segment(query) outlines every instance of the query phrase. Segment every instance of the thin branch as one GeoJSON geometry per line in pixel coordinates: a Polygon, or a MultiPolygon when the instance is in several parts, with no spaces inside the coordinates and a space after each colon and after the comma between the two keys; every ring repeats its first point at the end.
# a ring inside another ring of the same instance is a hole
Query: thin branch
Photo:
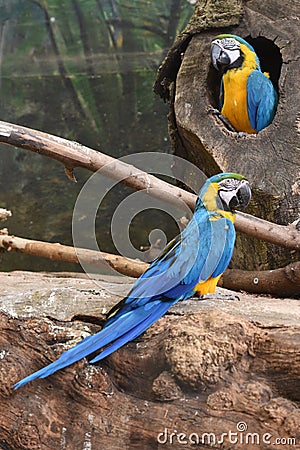
{"type": "Polygon", "coordinates": [[[8,218],[12,216],[12,212],[6,209],[2,208],[0,208],[0,221],[4,221],[8,219],[8,218]]]}
{"type": "MultiPolygon", "coordinates": [[[[143,262],[120,256],[81,248],[77,249],[73,247],[59,244],[31,240],[14,236],[7,235],[5,230],[2,236],[0,230],[0,248],[9,251],[14,251],[47,258],[52,260],[56,260],[74,263],[84,262],[96,268],[105,267],[106,262],[115,270],[125,275],[137,278],[149,267],[148,263],[143,262]]],[[[219,283],[223,287],[237,291],[244,291],[263,294],[271,294],[284,297],[299,295],[300,291],[300,262],[294,262],[285,267],[274,270],[258,271],[246,271],[235,269],[227,269],[219,283]]]]}
{"type": "Polygon", "coordinates": [[[2,235],[0,230],[0,249],[22,253],[54,260],[69,262],[79,264],[80,262],[91,265],[96,268],[102,267],[106,267],[107,264],[120,273],[133,277],[138,277],[145,271],[149,264],[116,255],[80,248],[75,248],[70,246],[62,245],[58,243],[49,243],[41,241],[37,241],[23,238],[6,234],[6,230],[2,235]]]}
{"type": "MultiPolygon", "coordinates": [[[[119,160],[71,141],[45,133],[13,124],[0,121],[0,142],[32,151],[59,161],[72,173],[74,167],[83,167],[95,172],[102,168],[102,174],[110,178],[120,180],[126,185],[137,190],[145,189],[152,196],[178,206],[177,200],[179,199],[187,204],[193,210],[195,206],[196,195],[174,186],[119,160]]],[[[237,230],[267,242],[291,249],[300,249],[300,234],[294,225],[283,226],[266,221],[247,214],[238,212],[235,225],[237,230]]]]}

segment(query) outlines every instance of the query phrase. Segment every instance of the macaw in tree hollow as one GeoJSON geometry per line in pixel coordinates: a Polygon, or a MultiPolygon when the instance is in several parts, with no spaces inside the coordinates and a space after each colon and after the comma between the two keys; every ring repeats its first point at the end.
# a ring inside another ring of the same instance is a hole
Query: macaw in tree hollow
{"type": "Polygon", "coordinates": [[[260,66],[260,62],[252,46],[241,37],[229,34],[221,34],[214,39],[211,44],[211,60],[214,67],[222,73],[222,77],[220,91],[220,110],[222,114],[238,132],[256,133],[260,131],[271,123],[275,114],[278,102],[278,96],[267,73],[262,73],[260,66]]]}
{"type": "Polygon", "coordinates": [[[235,209],[244,209],[248,204],[251,198],[251,191],[248,181],[241,175],[233,173],[221,173],[208,179],[202,188],[198,196],[193,217],[182,233],[171,241],[149,267],[134,284],[127,297],[122,300],[109,311],[106,321],[101,331],[94,335],[87,337],[75,346],[62,354],[57,360],[20,381],[13,386],[16,389],[37,378],[44,378],[65,367],[105,347],[99,354],[89,362],[93,363],[97,362],[137,337],[167,312],[170,307],[179,301],[198,295],[214,293],[218,280],[229,264],[234,249],[235,237],[234,223],[235,217],[235,209]]]}

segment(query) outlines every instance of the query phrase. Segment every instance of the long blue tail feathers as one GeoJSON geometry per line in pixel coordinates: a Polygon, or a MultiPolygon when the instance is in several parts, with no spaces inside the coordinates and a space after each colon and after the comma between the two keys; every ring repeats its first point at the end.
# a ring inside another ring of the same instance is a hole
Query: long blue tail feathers
{"type": "Polygon", "coordinates": [[[142,333],[163,315],[170,307],[172,303],[166,302],[159,302],[147,311],[143,308],[138,308],[127,313],[110,324],[94,335],[87,337],[71,349],[65,352],[55,361],[41,369],[35,372],[16,383],[13,387],[15,390],[38,378],[45,378],[59,370],[64,368],[97,351],[109,344],[111,344],[90,361],[92,363],[99,361],[118,349],[125,344],[134,339],[142,333]]]}

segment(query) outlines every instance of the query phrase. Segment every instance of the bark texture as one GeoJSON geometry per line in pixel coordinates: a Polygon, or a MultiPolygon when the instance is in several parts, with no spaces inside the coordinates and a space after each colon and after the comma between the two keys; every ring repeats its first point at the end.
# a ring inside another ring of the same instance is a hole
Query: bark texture
{"type": "MultiPolygon", "coordinates": [[[[245,1],[218,1],[198,2],[195,13],[186,30],[178,39],[159,71],[155,86],[155,92],[170,101],[169,128],[175,154],[184,157],[194,163],[209,176],[220,171],[234,171],[246,175],[250,182],[254,192],[254,198],[248,211],[262,218],[281,224],[287,224],[299,219],[300,189],[299,110],[300,93],[296,87],[299,71],[298,45],[299,33],[296,3],[291,0],[284,3],[274,0],[263,3],[257,0],[245,1]],[[210,41],[222,31],[254,39],[252,44],[258,46],[263,70],[270,72],[271,78],[279,93],[279,103],[276,115],[272,124],[258,134],[239,138],[236,133],[229,131],[210,110],[217,107],[217,93],[220,81],[210,62],[210,41]]],[[[249,270],[261,268],[268,269],[279,267],[299,258],[299,252],[290,252],[242,236],[239,240],[234,259],[235,265],[249,270]]]]}
{"type": "Polygon", "coordinates": [[[199,442],[198,448],[268,449],[278,439],[286,439],[290,444],[275,445],[279,449],[298,448],[300,441],[300,384],[299,373],[300,315],[296,300],[288,299],[284,300],[242,295],[239,300],[225,300],[219,296],[204,301],[190,300],[177,305],[142,336],[118,351],[99,364],[92,366],[85,359],[44,380],[38,380],[17,391],[12,391],[11,386],[22,377],[52,361],[82,338],[99,330],[105,311],[117,301],[115,294],[107,294],[87,278],[23,273],[0,274],[1,285],[4,289],[1,299],[0,372],[0,448],[12,450],[45,449],[168,449],[194,448],[193,443],[199,442]],[[221,445],[222,433],[237,433],[239,442],[233,445],[227,435],[221,445]],[[247,433],[255,434],[253,442],[245,437],[247,433]],[[20,302],[18,291],[23,295],[20,302]]]}

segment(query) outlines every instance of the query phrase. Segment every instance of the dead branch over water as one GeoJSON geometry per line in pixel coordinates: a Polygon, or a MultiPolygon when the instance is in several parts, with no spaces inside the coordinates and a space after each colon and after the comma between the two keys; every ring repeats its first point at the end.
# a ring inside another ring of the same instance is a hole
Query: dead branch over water
{"type": "MultiPolygon", "coordinates": [[[[103,175],[115,179],[122,180],[122,183],[136,190],[146,189],[149,194],[162,200],[175,204],[179,199],[186,203],[190,208],[194,209],[196,199],[195,195],[161,180],[130,165],[97,151],[71,141],[39,131],[9,123],[0,121],[0,142],[35,152],[61,162],[65,166],[68,177],[74,180],[73,170],[77,167],[82,167],[94,172],[102,169],[103,175]]],[[[235,225],[237,230],[267,242],[291,249],[300,249],[300,234],[293,225],[284,226],[269,222],[238,211],[235,225]]]]}

